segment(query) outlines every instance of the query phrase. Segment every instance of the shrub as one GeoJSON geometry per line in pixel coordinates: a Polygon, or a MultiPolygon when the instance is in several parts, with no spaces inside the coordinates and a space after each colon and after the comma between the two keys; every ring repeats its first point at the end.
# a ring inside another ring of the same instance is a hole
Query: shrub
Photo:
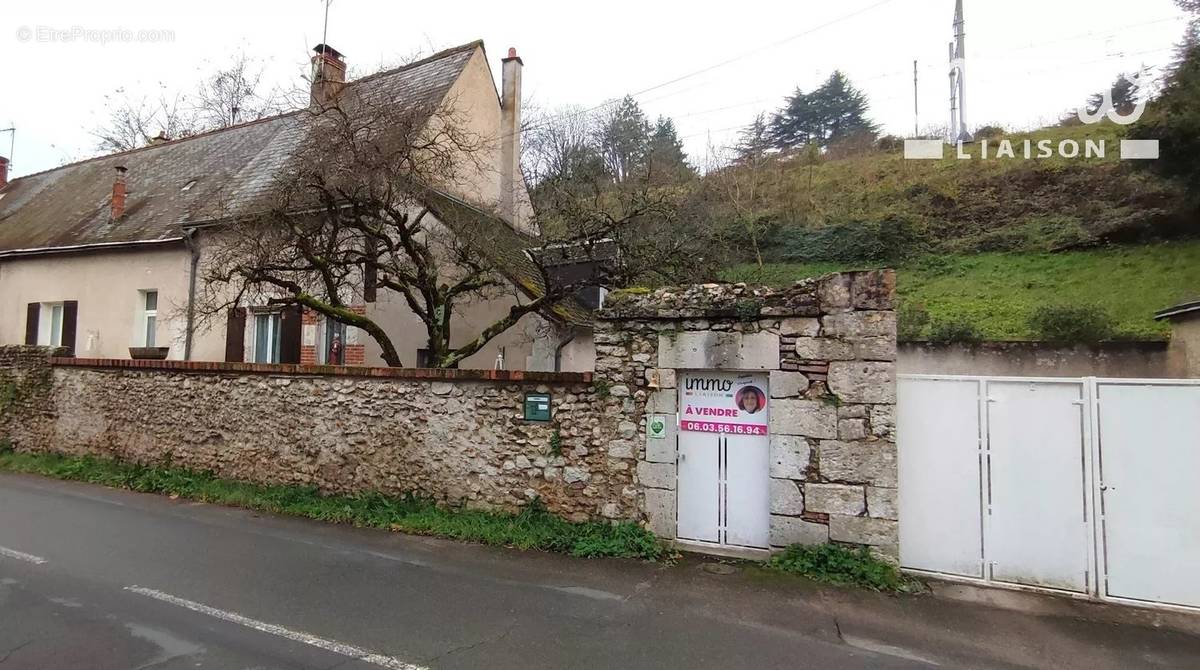
{"type": "MultiPolygon", "coordinates": [[[[1163,151],[1159,160],[1145,161],[1144,167],[1179,180],[1183,184],[1195,185],[1200,177],[1200,44],[1193,41],[1185,45],[1178,61],[1167,76],[1163,90],[1137,125],[1132,127],[1130,137],[1160,141],[1163,151]]],[[[1195,206],[1200,195],[1194,187],[1189,190],[1189,198],[1195,206]]]]}
{"type": "Polygon", "coordinates": [[[922,303],[911,303],[904,302],[899,307],[897,314],[897,332],[898,340],[902,342],[920,341],[930,321],[930,315],[922,303]]]}
{"type": "Polygon", "coordinates": [[[1030,330],[1040,340],[1076,344],[1091,344],[1112,338],[1115,330],[1115,320],[1105,309],[1097,305],[1088,305],[1048,305],[1037,308],[1030,316],[1029,321],[1030,330]]]}
{"type": "Polygon", "coordinates": [[[771,559],[767,566],[772,569],[800,575],[813,580],[839,585],[850,585],[882,591],[897,591],[905,589],[905,582],[896,566],[873,556],[865,547],[851,547],[828,543],[814,546],[793,545],[771,559]]]}
{"type": "Polygon", "coordinates": [[[986,125],[977,129],[974,134],[975,140],[991,140],[1003,138],[1007,133],[1005,129],[999,126],[993,125],[986,125]]]}
{"type": "Polygon", "coordinates": [[[963,317],[953,317],[935,321],[930,328],[929,341],[940,344],[977,344],[983,341],[982,333],[976,325],[963,317]]]}
{"type": "Polygon", "coordinates": [[[778,250],[777,254],[782,260],[790,262],[834,261],[843,262],[883,262],[898,261],[917,253],[922,247],[923,234],[918,225],[909,217],[892,215],[878,222],[855,222],[836,224],[814,229],[790,227],[778,230],[772,237],[770,245],[778,250]]]}
{"type": "Polygon", "coordinates": [[[899,152],[904,146],[904,140],[898,136],[892,135],[884,135],[876,140],[875,146],[878,151],[889,153],[899,152]]]}

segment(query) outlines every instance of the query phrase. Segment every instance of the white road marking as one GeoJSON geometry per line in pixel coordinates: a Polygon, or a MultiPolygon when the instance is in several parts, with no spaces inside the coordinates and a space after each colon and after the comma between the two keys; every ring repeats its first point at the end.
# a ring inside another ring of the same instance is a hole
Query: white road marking
{"type": "Polygon", "coordinates": [[[2,556],[31,563],[40,565],[46,563],[46,559],[30,554],[10,549],[4,547],[0,547],[0,556],[2,556]]]}
{"type": "Polygon", "coordinates": [[[236,613],[222,610],[155,590],[133,585],[125,587],[125,590],[155,599],[229,622],[305,644],[392,670],[429,670],[421,666],[411,664],[396,658],[361,648],[249,618],[236,613]]]}

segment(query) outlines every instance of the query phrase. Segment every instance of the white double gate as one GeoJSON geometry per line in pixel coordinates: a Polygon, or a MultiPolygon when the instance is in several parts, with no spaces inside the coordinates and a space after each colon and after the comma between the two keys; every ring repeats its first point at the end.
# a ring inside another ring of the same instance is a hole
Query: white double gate
{"type": "Polygon", "coordinates": [[[1108,599],[1200,608],[1200,381],[1129,380],[1085,378],[1044,379],[920,376],[899,377],[897,428],[899,458],[901,562],[906,569],[1010,585],[1050,589],[1108,599]]]}

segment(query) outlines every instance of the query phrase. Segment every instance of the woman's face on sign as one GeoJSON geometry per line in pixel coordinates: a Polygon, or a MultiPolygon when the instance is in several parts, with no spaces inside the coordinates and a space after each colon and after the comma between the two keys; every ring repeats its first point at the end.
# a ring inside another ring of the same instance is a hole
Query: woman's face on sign
{"type": "Polygon", "coordinates": [[[743,397],[743,406],[746,411],[753,412],[759,408],[759,402],[757,394],[752,391],[745,393],[743,397]]]}

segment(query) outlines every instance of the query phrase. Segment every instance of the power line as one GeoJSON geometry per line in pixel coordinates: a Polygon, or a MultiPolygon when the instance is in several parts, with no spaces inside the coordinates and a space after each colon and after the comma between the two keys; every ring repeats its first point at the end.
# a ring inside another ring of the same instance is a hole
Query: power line
{"type": "Polygon", "coordinates": [[[764,98],[760,98],[755,100],[738,103],[731,105],[699,111],[673,117],[671,118],[675,120],[703,116],[718,112],[741,108],[770,101],[764,98]]]}
{"type": "MultiPolygon", "coordinates": [[[[761,47],[756,48],[725,60],[628,94],[635,98],[645,94],[707,73],[757,54],[791,42],[803,37],[874,10],[894,0],[883,0],[872,5],[761,47]]],[[[993,55],[974,56],[973,60],[982,60],[986,61],[1004,58],[1013,53],[1076,40],[1117,34],[1133,29],[1170,22],[1183,21],[1186,17],[1176,15],[1124,26],[1095,30],[1049,41],[1024,45],[993,55]]],[[[554,120],[572,118],[595,112],[618,103],[619,99],[615,98],[587,108],[548,116],[524,129],[526,131],[539,129],[554,120]]],[[[642,101],[644,105],[702,88],[707,85],[703,83],[642,101]]],[[[856,80],[857,84],[909,74],[907,69],[877,74],[856,80]]],[[[727,108],[719,108],[673,118],[684,118],[704,115],[709,112],[722,111],[727,108]]],[[[930,64],[920,68],[925,71],[945,68],[940,64],[930,64]]],[[[729,107],[747,106],[756,102],[738,103],[729,107]]],[[[893,99],[894,96],[878,100],[882,102],[893,99]]]]}
{"type": "Polygon", "coordinates": [[[824,23],[802,32],[761,47],[754,49],[712,65],[630,94],[634,97],[694,77],[739,61],[762,52],[791,42],[816,32],[851,19],[874,10],[895,0],[881,0],[881,1],[862,9],[824,23]]]}
{"type": "MultiPolygon", "coordinates": [[[[1186,22],[1186,17],[1178,16],[1149,21],[1128,26],[1089,32],[1044,42],[1032,43],[992,54],[977,54],[971,56],[973,62],[998,60],[1008,57],[1012,54],[1037,48],[1092,37],[1099,37],[1119,34],[1135,28],[1173,21],[1186,22]]],[[[880,73],[864,77],[855,78],[856,84],[907,75],[912,71],[905,69],[880,73]]],[[[945,65],[940,63],[921,65],[921,71],[938,70],[944,69],[945,65]]]]}
{"type": "MultiPolygon", "coordinates": [[[[695,77],[707,73],[791,42],[872,11],[896,0],[881,0],[871,5],[763,46],[742,53],[738,55],[634,92],[627,93],[624,97],[636,97],[695,77]]],[[[576,117],[594,112],[617,103],[619,99],[613,99],[585,109],[558,115],[552,115],[541,122],[533,124],[522,130],[527,131],[536,129],[555,119],[576,117]]],[[[662,99],[682,92],[675,92],[655,99],[662,99]]]]}
{"type": "MultiPolygon", "coordinates": [[[[634,98],[713,71],[865,14],[893,1],[883,0],[869,6],[823,23],[801,32],[716,63],[630,93],[625,95],[634,98]]],[[[1182,21],[1186,17],[1174,16],[1161,18],[1125,26],[1091,31],[1049,41],[1024,45],[991,55],[975,56],[975,60],[992,60],[1004,58],[1016,52],[1082,39],[1122,33],[1129,30],[1163,23],[1182,21]]],[[[525,128],[522,132],[542,128],[553,120],[577,117],[600,110],[618,103],[621,99],[615,98],[594,106],[560,114],[551,115],[525,128]]],[[[761,99],[687,114],[672,118],[679,119],[696,117],[760,103],[767,100],[761,99]]],[[[695,90],[707,84],[700,84],[642,101],[647,104],[695,90]]],[[[892,72],[887,72],[856,80],[859,83],[909,74],[907,70],[892,72]]],[[[743,128],[746,124],[694,133],[680,137],[681,140],[708,134],[743,128]]],[[[1157,49],[1119,56],[1126,57],[1166,51],[1171,49],[1157,49]]],[[[1110,57],[1070,65],[1083,65],[1103,62],[1118,57],[1110,57]]],[[[938,63],[920,67],[923,71],[944,68],[938,63]]],[[[1062,69],[1058,66],[1044,70],[1025,72],[1031,74],[1062,69]]],[[[891,96],[871,102],[886,102],[901,96],[891,96]]]]}
{"type": "MultiPolygon", "coordinates": [[[[1077,69],[1087,66],[1123,58],[1172,51],[1174,46],[1155,49],[1085,61],[1075,61],[1037,70],[1030,70],[1013,73],[1015,75],[1028,75],[1077,69]]],[[[746,128],[750,124],[744,123],[739,125],[716,129],[708,129],[678,137],[681,140],[688,139],[714,133],[719,133],[746,128]]],[[[910,94],[906,92],[882,98],[870,98],[871,105],[892,101],[899,98],[906,97],[910,94]]],[[[763,101],[757,100],[737,105],[699,112],[687,116],[701,116],[707,113],[719,111],[757,103],[763,101]]],[[[988,78],[980,81],[990,82],[995,81],[995,78],[988,78]]]]}

